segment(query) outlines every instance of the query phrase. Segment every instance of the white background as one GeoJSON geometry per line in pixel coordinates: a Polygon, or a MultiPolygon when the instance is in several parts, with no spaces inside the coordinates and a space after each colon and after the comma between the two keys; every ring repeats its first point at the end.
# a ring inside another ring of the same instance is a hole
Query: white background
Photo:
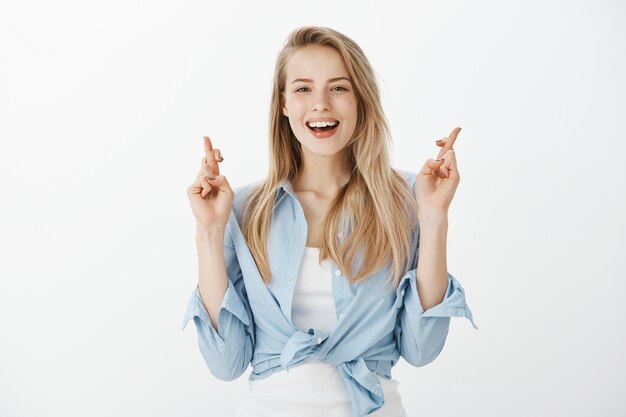
{"type": "Polygon", "coordinates": [[[393,369],[409,416],[626,416],[625,312],[626,172],[624,162],[626,5],[617,1],[442,1],[395,3],[376,1],[256,2],[114,1],[2,1],[0,8],[0,416],[232,416],[239,397],[245,392],[250,369],[235,382],[220,382],[209,373],[199,353],[194,325],[180,332],[182,314],[197,280],[194,219],[186,195],[203,155],[202,136],[208,134],[224,156],[222,171],[234,187],[263,178],[268,166],[267,116],[275,59],[291,29],[310,24],[333,27],[353,38],[365,51],[377,73],[394,140],[393,166],[415,171],[438,153],[434,141],[458,126],[463,128],[455,145],[461,179],[449,216],[448,268],[463,284],[479,330],[465,319],[453,318],[446,346],[435,362],[417,369],[402,361],[393,369]]]}

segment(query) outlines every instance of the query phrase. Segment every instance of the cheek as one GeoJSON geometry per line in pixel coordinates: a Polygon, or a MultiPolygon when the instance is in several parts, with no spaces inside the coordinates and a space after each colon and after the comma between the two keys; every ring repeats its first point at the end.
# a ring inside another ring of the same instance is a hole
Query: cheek
{"type": "Polygon", "coordinates": [[[348,109],[351,113],[356,114],[357,110],[356,101],[355,97],[347,100],[347,105],[348,109]]]}
{"type": "Polygon", "coordinates": [[[303,111],[304,107],[301,102],[296,101],[292,101],[289,107],[288,107],[291,118],[296,119],[303,117],[303,111]]]}
{"type": "Polygon", "coordinates": [[[356,105],[356,101],[355,99],[351,99],[346,103],[348,104],[349,112],[352,113],[352,122],[355,123],[356,123],[357,109],[356,105]]]}

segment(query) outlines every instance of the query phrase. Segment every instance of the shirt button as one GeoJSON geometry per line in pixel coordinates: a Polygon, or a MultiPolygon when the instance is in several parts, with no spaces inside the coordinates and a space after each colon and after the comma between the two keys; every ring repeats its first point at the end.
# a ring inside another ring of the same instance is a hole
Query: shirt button
{"type": "Polygon", "coordinates": [[[339,270],[336,270],[335,273],[336,276],[339,276],[343,273],[339,270]]]}
{"type": "Polygon", "coordinates": [[[403,297],[405,293],[405,290],[403,290],[405,289],[401,290],[401,292],[400,292],[403,297]]]}
{"type": "Polygon", "coordinates": [[[322,340],[322,338],[320,337],[318,337],[317,342],[318,345],[321,344],[322,340]]]}
{"type": "Polygon", "coordinates": [[[289,277],[288,280],[289,284],[291,281],[291,277],[289,277]]]}
{"type": "Polygon", "coordinates": [[[344,237],[344,234],[341,232],[340,231],[337,235],[337,237],[341,239],[342,238],[344,237]]]}
{"type": "Polygon", "coordinates": [[[339,315],[339,319],[341,319],[344,315],[344,313],[342,313],[339,315]]]}

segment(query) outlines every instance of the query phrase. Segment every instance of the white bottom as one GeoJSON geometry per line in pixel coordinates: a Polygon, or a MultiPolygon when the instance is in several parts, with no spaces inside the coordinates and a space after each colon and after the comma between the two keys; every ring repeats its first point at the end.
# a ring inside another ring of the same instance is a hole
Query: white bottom
{"type": "MultiPolygon", "coordinates": [[[[351,410],[351,403],[345,382],[338,369],[326,361],[314,359],[308,359],[305,363],[285,371],[279,371],[267,378],[256,380],[248,380],[249,386],[249,392],[244,395],[236,413],[236,417],[352,417],[351,410]]],[[[388,380],[379,376],[384,394],[384,404],[380,409],[367,416],[378,417],[405,417],[406,413],[402,405],[401,396],[397,389],[399,382],[393,379],[388,380]]]]}

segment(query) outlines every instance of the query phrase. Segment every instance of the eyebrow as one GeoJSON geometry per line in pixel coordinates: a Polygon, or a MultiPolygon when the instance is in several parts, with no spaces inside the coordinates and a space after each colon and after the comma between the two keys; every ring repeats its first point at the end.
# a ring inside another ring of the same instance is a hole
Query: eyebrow
{"type": "MultiPolygon", "coordinates": [[[[351,82],[351,80],[349,78],[345,77],[333,77],[335,78],[331,78],[326,82],[333,82],[341,80],[345,80],[349,82],[351,82]]],[[[311,79],[298,78],[294,80],[293,79],[292,84],[298,82],[306,82],[313,83],[313,80],[311,79]]]]}

